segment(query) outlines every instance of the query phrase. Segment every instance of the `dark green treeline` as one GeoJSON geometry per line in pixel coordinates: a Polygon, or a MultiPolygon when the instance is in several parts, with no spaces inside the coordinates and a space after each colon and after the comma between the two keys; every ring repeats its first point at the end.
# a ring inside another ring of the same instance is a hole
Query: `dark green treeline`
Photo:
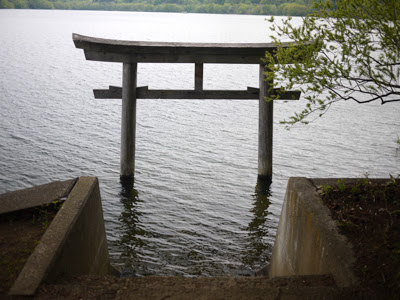
{"type": "Polygon", "coordinates": [[[302,16],[307,14],[310,0],[0,0],[0,8],[31,9],[94,10],[136,11],[149,12],[176,12],[199,13],[234,14],[274,15],[302,16]]]}

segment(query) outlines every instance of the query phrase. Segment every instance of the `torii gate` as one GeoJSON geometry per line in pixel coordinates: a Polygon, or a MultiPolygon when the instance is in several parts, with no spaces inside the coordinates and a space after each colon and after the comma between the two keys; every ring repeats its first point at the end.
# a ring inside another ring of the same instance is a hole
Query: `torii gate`
{"type": "MultiPolygon", "coordinates": [[[[231,44],[189,43],[155,42],[146,42],[115,40],[96,38],[73,34],[73,40],[76,48],[83,49],[87,60],[123,63],[123,77],[122,88],[110,86],[108,90],[94,90],[95,99],[122,99],[120,177],[134,176],[135,162],[136,108],[136,99],[204,99],[259,100],[258,159],[258,175],[262,177],[272,177],[273,127],[273,101],[267,102],[265,98],[269,92],[269,88],[272,83],[265,80],[265,67],[261,60],[267,51],[272,53],[276,47],[273,43],[231,44]],[[137,87],[137,63],[195,63],[194,90],[150,90],[146,87],[137,87]],[[247,90],[203,90],[203,63],[228,64],[259,64],[259,88],[247,88],[247,90]]],[[[301,96],[299,91],[281,93],[280,100],[297,100],[301,96]]]]}

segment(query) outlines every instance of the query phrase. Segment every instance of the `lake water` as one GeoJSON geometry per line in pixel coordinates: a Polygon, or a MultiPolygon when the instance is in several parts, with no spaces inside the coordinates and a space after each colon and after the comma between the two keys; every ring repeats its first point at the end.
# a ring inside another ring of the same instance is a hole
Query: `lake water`
{"type": "MultiPolygon", "coordinates": [[[[361,105],[350,103],[337,104],[322,118],[307,126],[295,126],[289,132],[278,122],[301,108],[302,101],[275,104],[274,151],[274,172],[272,184],[257,182],[258,101],[203,101],[139,100],[137,110],[136,168],[135,182],[119,182],[119,165],[121,100],[94,100],[92,88],[106,88],[110,85],[122,85],[122,64],[87,62],[82,51],[73,47],[72,33],[108,38],[151,41],[204,42],[268,42],[268,25],[263,16],[212,15],[118,12],[15,10],[0,10],[0,193],[58,180],[64,180],[83,175],[99,176],[111,261],[124,267],[125,275],[246,275],[266,264],[269,260],[288,178],[292,176],[323,177],[349,177],[362,176],[368,172],[370,177],[386,177],[400,174],[400,150],[395,141],[400,135],[400,104],[379,105],[375,104],[361,105]]],[[[193,89],[193,65],[139,64],[138,86],[147,85],[151,88],[193,89]]],[[[258,87],[258,65],[205,65],[205,89],[244,89],[248,86],[258,87]]]]}

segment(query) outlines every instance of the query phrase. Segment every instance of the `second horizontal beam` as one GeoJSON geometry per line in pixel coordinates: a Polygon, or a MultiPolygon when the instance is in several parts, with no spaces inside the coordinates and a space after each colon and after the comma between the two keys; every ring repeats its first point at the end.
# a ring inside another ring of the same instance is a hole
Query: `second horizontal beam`
{"type": "MultiPolygon", "coordinates": [[[[240,100],[259,100],[259,89],[248,87],[247,90],[149,90],[147,86],[143,87],[138,87],[136,90],[136,98],[139,99],[200,99],[198,100],[215,99],[240,100]]],[[[97,89],[93,90],[96,99],[122,99],[122,87],[110,86],[109,89],[97,89]]],[[[280,100],[298,100],[300,96],[300,91],[281,92],[280,100]]]]}

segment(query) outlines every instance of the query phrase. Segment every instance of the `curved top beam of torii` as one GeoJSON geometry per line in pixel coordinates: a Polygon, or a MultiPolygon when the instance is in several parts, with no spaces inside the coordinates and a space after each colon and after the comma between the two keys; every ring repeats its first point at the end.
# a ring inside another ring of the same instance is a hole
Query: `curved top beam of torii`
{"type": "MultiPolygon", "coordinates": [[[[277,47],[272,43],[192,43],[158,42],[132,41],[107,39],[84,36],[74,33],[72,37],[76,48],[83,49],[87,60],[115,62],[136,63],[206,63],[233,64],[261,64],[266,52],[271,52],[277,47]]],[[[290,43],[283,43],[283,47],[287,47],[290,43]]]]}

